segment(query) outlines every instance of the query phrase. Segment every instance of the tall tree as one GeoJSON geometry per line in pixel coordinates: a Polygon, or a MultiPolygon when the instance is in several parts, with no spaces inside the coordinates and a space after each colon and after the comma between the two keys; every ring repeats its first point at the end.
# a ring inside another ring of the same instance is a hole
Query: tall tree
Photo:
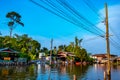
{"type": "Polygon", "coordinates": [[[1,31],[0,30],[0,35],[2,35],[1,31]]]}
{"type": "Polygon", "coordinates": [[[75,47],[78,47],[79,41],[77,37],[75,37],[75,47]]]}
{"type": "Polygon", "coordinates": [[[63,51],[64,51],[64,45],[59,45],[58,48],[58,52],[63,51]]]}
{"type": "Polygon", "coordinates": [[[57,53],[57,49],[55,45],[54,47],[53,54],[56,55],[57,53]]]}
{"type": "Polygon", "coordinates": [[[49,50],[45,47],[44,46],[41,50],[41,52],[44,52],[46,56],[47,55],[49,54],[49,50]]]}
{"type": "Polygon", "coordinates": [[[84,39],[79,39],[78,42],[79,43],[79,47],[81,47],[81,43],[83,40],[84,39]]]}
{"type": "Polygon", "coordinates": [[[24,25],[21,21],[21,17],[17,12],[11,11],[13,12],[9,12],[6,14],[6,18],[9,18],[11,20],[8,22],[8,26],[10,30],[10,37],[12,37],[12,32],[14,28],[15,28],[17,24],[21,24],[19,25],[24,26],[24,25]]]}

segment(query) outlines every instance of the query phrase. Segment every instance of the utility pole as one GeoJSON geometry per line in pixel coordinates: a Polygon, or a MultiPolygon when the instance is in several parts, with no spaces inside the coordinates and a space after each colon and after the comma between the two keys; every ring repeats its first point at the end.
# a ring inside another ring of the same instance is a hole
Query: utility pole
{"type": "Polygon", "coordinates": [[[105,3],[105,11],[106,17],[105,21],[106,25],[106,42],[107,54],[108,61],[107,68],[107,75],[109,79],[108,80],[112,79],[111,78],[111,70],[110,57],[110,51],[109,38],[109,31],[108,18],[108,10],[107,3],[105,3]]]}
{"type": "Polygon", "coordinates": [[[51,66],[52,56],[51,58],[52,54],[52,49],[53,43],[53,39],[51,39],[51,45],[50,56],[50,64],[51,66]]]}

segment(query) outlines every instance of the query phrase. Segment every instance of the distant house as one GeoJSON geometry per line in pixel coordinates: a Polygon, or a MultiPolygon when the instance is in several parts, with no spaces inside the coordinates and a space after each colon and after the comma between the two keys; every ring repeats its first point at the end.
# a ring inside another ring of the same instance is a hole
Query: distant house
{"type": "Polygon", "coordinates": [[[39,59],[42,61],[40,62],[45,62],[46,60],[45,53],[41,52],[43,53],[39,53],[39,59]]]}
{"type": "Polygon", "coordinates": [[[59,52],[57,55],[58,59],[60,59],[64,61],[66,60],[67,56],[73,57],[76,56],[72,53],[74,52],[59,52]]]}
{"type": "Polygon", "coordinates": [[[118,58],[116,59],[119,64],[120,62],[120,57],[116,57],[118,58]]]}
{"type": "Polygon", "coordinates": [[[20,53],[12,49],[8,48],[2,48],[1,50],[0,48],[0,53],[20,53]]]}
{"type": "Polygon", "coordinates": [[[120,57],[117,57],[117,60],[120,61],[120,57]]]}
{"type": "MultiPolygon", "coordinates": [[[[95,62],[100,63],[106,63],[108,61],[107,54],[95,54],[91,56],[94,60],[95,58],[95,62]]],[[[110,57],[111,62],[113,60],[118,56],[116,55],[111,54],[110,57]]]]}
{"type": "Polygon", "coordinates": [[[16,57],[17,58],[18,58],[18,54],[20,53],[12,49],[8,48],[3,48],[1,49],[0,50],[0,60],[10,60],[14,61],[16,57]]]}
{"type": "Polygon", "coordinates": [[[45,56],[45,53],[39,53],[39,58],[41,58],[45,56]]]}

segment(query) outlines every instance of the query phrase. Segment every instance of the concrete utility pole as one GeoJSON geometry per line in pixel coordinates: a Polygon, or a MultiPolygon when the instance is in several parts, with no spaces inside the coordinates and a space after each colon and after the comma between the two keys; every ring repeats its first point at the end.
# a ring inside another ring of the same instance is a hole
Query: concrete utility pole
{"type": "Polygon", "coordinates": [[[108,80],[112,79],[111,78],[111,70],[110,57],[110,51],[109,38],[109,31],[108,18],[108,10],[107,3],[105,3],[105,11],[106,17],[105,21],[106,25],[106,42],[107,54],[108,61],[107,70],[107,75],[109,79],[108,80]]]}
{"type": "Polygon", "coordinates": [[[51,58],[52,54],[52,49],[53,43],[53,39],[51,39],[51,46],[50,57],[50,64],[51,66],[52,56],[51,58]]]}

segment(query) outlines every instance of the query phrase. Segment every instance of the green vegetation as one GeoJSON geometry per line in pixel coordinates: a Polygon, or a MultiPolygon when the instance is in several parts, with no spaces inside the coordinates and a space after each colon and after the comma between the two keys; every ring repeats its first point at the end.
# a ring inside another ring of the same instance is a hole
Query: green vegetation
{"type": "Polygon", "coordinates": [[[75,39],[75,45],[74,42],[72,42],[67,46],[65,47],[65,51],[70,52],[72,52],[75,56],[74,61],[75,59],[75,62],[79,61],[80,62],[86,61],[87,62],[91,62],[92,60],[86,50],[87,49],[82,48],[81,45],[82,39],[79,40],[76,36],[75,39]]]}
{"type": "MultiPolygon", "coordinates": [[[[12,36],[12,32],[13,30],[16,26],[18,24],[22,26],[24,26],[24,25],[21,21],[21,17],[17,12],[11,11],[13,12],[9,12],[5,15],[7,16],[5,17],[9,19],[8,24],[7,24],[10,30],[10,36],[0,36],[0,48],[4,48],[8,47],[17,51],[20,52],[19,57],[23,58],[27,58],[26,57],[30,60],[33,60],[38,58],[39,52],[43,52],[47,55],[46,56],[50,55],[50,50],[48,50],[48,49],[44,47],[40,50],[41,45],[38,41],[34,40],[26,34],[21,35],[15,34],[12,36]]],[[[81,43],[83,39],[79,39],[76,37],[75,36],[75,41],[70,43],[68,46],[64,45],[59,45],[57,50],[57,48],[56,45],[52,51],[52,55],[55,61],[57,53],[62,52],[72,52],[73,55],[75,55],[74,59],[77,63],[77,61],[81,62],[86,61],[86,62],[88,61],[92,61],[92,60],[89,56],[89,55],[86,50],[87,49],[85,49],[81,47],[81,43]]],[[[73,57],[68,56],[67,59],[70,60],[72,59],[73,61],[73,57]]],[[[5,53],[4,56],[6,55],[5,53]]]]}
{"type": "Polygon", "coordinates": [[[40,47],[41,47],[40,43],[38,41],[31,39],[33,38],[27,37],[29,36],[25,34],[21,36],[16,34],[12,37],[12,38],[8,36],[2,37],[1,35],[0,40],[0,44],[1,42],[0,47],[0,48],[4,48],[8,47],[12,49],[16,50],[22,54],[18,55],[21,57],[27,57],[29,59],[36,59],[37,58],[40,51],[40,47]]]}
{"type": "MultiPolygon", "coordinates": [[[[81,45],[82,39],[77,39],[79,38],[75,37],[75,42],[69,42],[71,43],[67,46],[68,45],[59,45],[58,48],[58,50],[55,46],[54,49],[52,51],[52,55],[54,55],[54,56],[58,54],[56,53],[63,52],[70,52],[74,55],[76,56],[74,58],[70,56],[67,56],[67,59],[68,61],[73,60],[76,62],[81,62],[81,63],[85,61],[86,62],[92,62],[93,60],[94,59],[90,58],[90,55],[91,54],[87,53],[86,49],[82,48],[81,45]]],[[[49,50],[47,48],[43,48],[42,51],[46,53],[46,55],[49,55],[49,50]]]]}
{"type": "Polygon", "coordinates": [[[15,28],[17,24],[21,24],[19,25],[24,26],[24,25],[21,21],[21,17],[17,12],[11,11],[13,12],[10,12],[6,14],[6,18],[8,18],[9,19],[8,24],[9,30],[10,28],[10,37],[12,37],[12,32],[14,28],[15,28]]]}

